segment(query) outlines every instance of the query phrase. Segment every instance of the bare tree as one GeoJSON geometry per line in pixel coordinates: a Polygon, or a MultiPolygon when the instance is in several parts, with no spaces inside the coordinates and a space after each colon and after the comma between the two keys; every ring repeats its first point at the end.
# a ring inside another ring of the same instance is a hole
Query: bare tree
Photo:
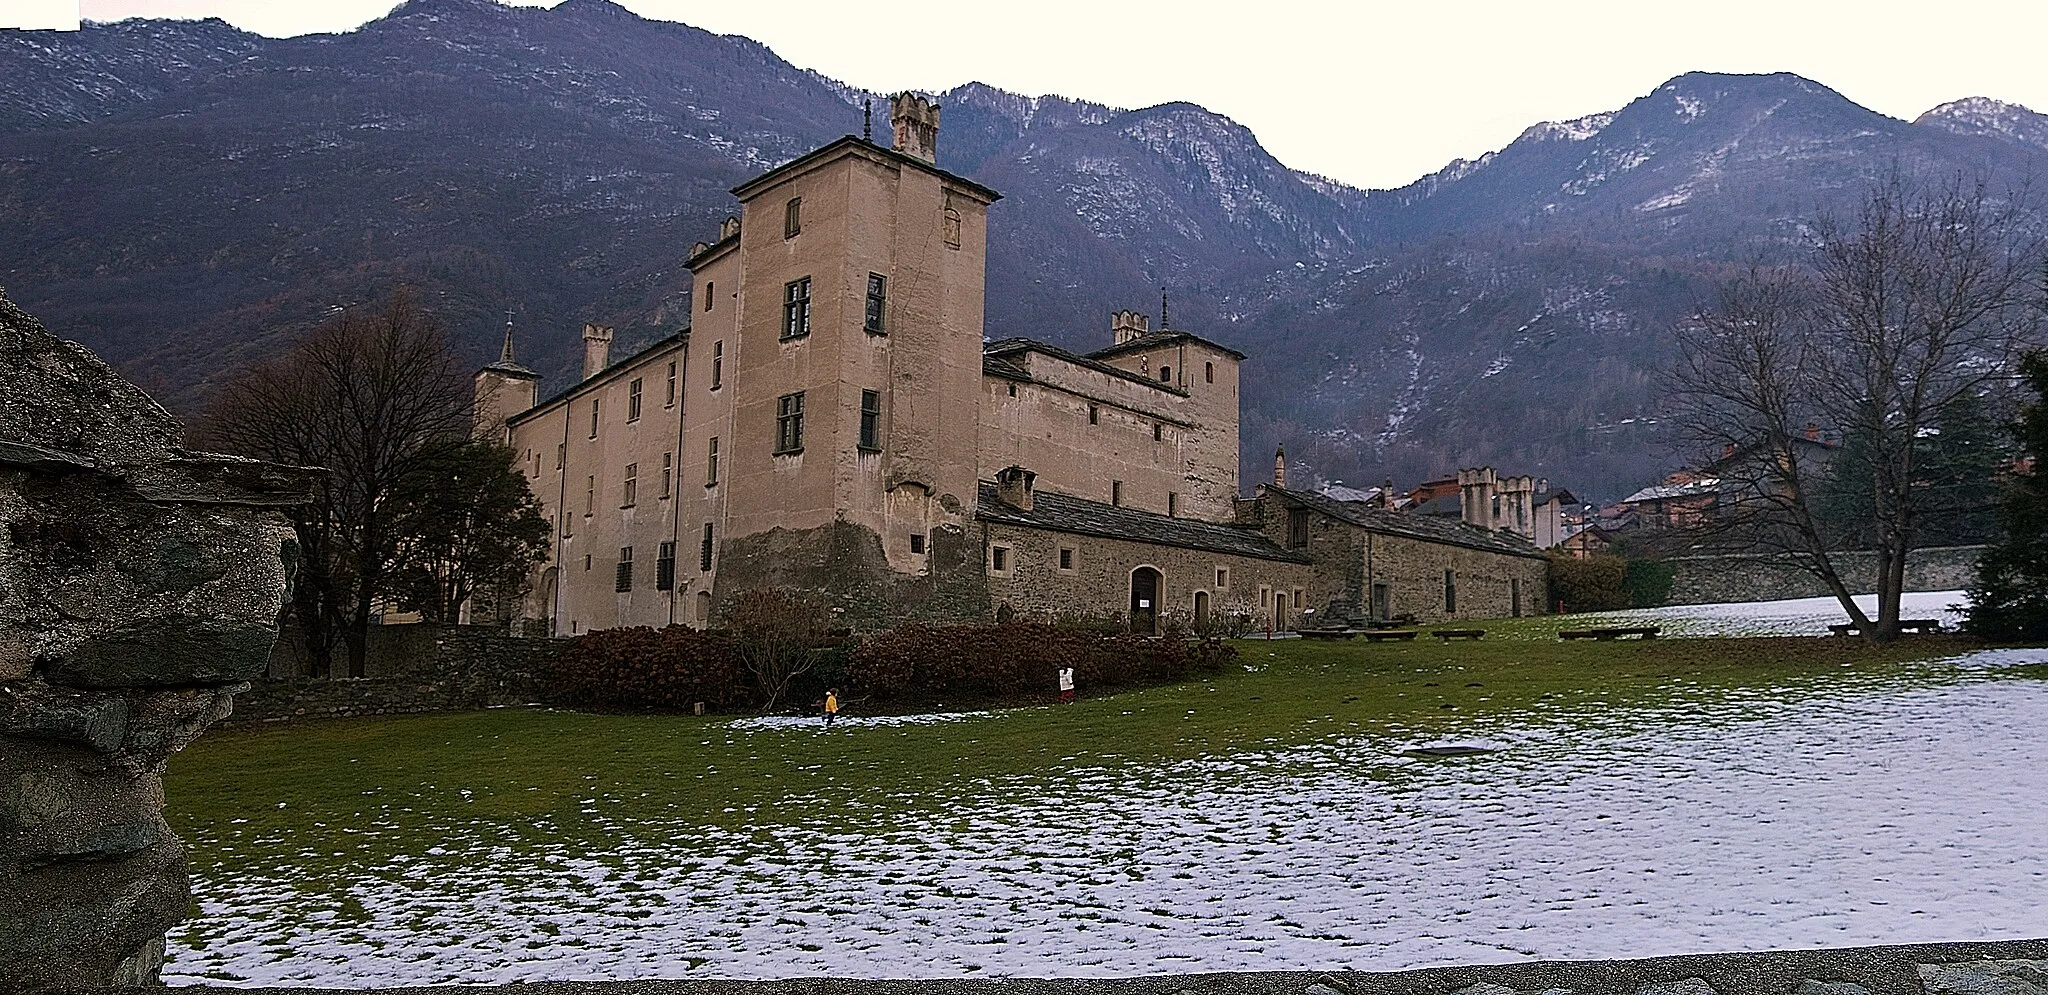
{"type": "Polygon", "coordinates": [[[1823,214],[1813,225],[1814,242],[1806,265],[1754,270],[1724,287],[1718,305],[1679,331],[1681,358],[1668,388],[1679,433],[1718,476],[1722,504],[1702,530],[1738,538],[1749,547],[1780,551],[1821,580],[1871,639],[1888,640],[1897,636],[1907,554],[1933,497],[1925,458],[1944,417],[2000,391],[2021,348],[2039,333],[2043,244],[2023,195],[1999,198],[1959,179],[1933,186],[1911,183],[1895,173],[1868,189],[1851,220],[1823,214]],[[1821,513],[1822,481],[1832,473],[1835,487],[1852,487],[1869,521],[1853,523],[1876,555],[1877,612],[1874,621],[1856,605],[1836,562],[1844,534],[1821,513]],[[1814,435],[1821,426],[1856,442],[1854,459],[1834,459],[1814,435]]]}
{"type": "Polygon", "coordinates": [[[353,308],[313,330],[289,351],[236,377],[214,396],[195,433],[210,448],[283,463],[323,467],[330,471],[310,504],[291,510],[303,557],[293,596],[296,619],[305,635],[316,676],[331,674],[337,644],[345,646],[350,676],[364,674],[369,623],[379,597],[388,593],[399,553],[394,494],[433,467],[444,445],[467,434],[467,381],[447,346],[443,327],[420,307],[413,293],[401,289],[380,304],[353,308]]]}
{"type": "Polygon", "coordinates": [[[812,670],[829,635],[829,624],[825,613],[802,593],[785,589],[763,589],[744,592],[728,600],[723,615],[738,652],[764,698],[763,710],[772,712],[795,678],[812,670]]]}

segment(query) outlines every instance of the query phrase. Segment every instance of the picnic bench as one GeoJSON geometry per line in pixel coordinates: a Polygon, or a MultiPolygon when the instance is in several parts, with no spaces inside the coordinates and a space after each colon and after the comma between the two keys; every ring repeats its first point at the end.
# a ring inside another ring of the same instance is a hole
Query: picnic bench
{"type": "Polygon", "coordinates": [[[1480,640],[1486,634],[1484,629],[1440,629],[1431,631],[1431,634],[1446,643],[1454,639],[1480,640]]]}
{"type": "Polygon", "coordinates": [[[1358,634],[1356,630],[1344,628],[1307,629],[1298,629],[1296,633],[1305,639],[1349,640],[1358,634]]]}
{"type": "Polygon", "coordinates": [[[1639,627],[1613,627],[1576,630],[1562,630],[1558,634],[1562,640],[1589,639],[1608,641],[1633,636],[1643,639],[1656,639],[1660,630],[1658,626],[1641,626],[1639,627]]]}
{"type": "MultiPolygon", "coordinates": [[[[1917,619],[1905,620],[1898,622],[1900,633],[1911,632],[1924,634],[1944,632],[1940,619],[1917,619]]],[[[1861,633],[1861,628],[1853,622],[1828,626],[1833,635],[1844,637],[1861,633]]]]}
{"type": "Polygon", "coordinates": [[[1412,613],[1404,613],[1381,619],[1373,619],[1367,622],[1368,627],[1376,629],[1397,629],[1402,627],[1415,625],[1418,620],[1412,613]]]}
{"type": "Polygon", "coordinates": [[[1394,640],[1399,641],[1411,641],[1417,637],[1418,631],[1412,630],[1380,629],[1361,633],[1367,641],[1374,642],[1394,640]]]}

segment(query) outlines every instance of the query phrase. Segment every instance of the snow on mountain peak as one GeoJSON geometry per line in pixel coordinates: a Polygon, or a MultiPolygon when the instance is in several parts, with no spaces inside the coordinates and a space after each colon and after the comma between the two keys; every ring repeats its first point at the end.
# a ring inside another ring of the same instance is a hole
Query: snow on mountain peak
{"type": "Polygon", "coordinates": [[[1562,121],[1541,122],[1525,130],[1517,139],[1538,142],[1557,140],[1577,142],[1592,138],[1613,121],[1616,112],[1609,111],[1587,115],[1579,118],[1562,121]]]}
{"type": "Polygon", "coordinates": [[[1924,113],[1913,122],[1916,126],[1929,126],[1953,133],[1994,138],[2038,148],[2048,148],[2048,116],[2021,105],[1983,97],[1969,97],[1942,104],[1924,113]]]}

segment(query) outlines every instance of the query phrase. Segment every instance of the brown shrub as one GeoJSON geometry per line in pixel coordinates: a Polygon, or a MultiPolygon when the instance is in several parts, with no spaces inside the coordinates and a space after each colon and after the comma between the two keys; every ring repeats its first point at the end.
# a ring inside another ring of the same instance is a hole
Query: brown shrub
{"type": "Polygon", "coordinates": [[[995,700],[1054,693],[1058,669],[1073,667],[1078,685],[1087,691],[1161,683],[1217,671],[1236,656],[1235,648],[1218,642],[1103,634],[1069,627],[1014,621],[992,625],[911,625],[863,638],[853,650],[847,666],[847,682],[869,700],[902,702],[995,700]]]}
{"type": "Polygon", "coordinates": [[[752,705],[751,681],[730,640],[719,635],[678,625],[658,630],[645,627],[599,630],[578,637],[556,658],[548,673],[545,690],[550,704],[601,711],[689,711],[700,700],[713,710],[739,709],[752,705]]]}

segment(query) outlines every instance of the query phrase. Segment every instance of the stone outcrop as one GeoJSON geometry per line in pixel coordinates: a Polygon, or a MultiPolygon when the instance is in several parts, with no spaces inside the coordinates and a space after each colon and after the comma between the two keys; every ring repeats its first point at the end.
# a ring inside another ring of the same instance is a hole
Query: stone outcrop
{"type": "Polygon", "coordinates": [[[293,535],[279,509],[305,500],[316,472],[182,450],[180,423],[79,345],[60,341],[0,295],[0,975],[13,991],[155,984],[167,929],[185,917],[190,901],[183,849],[162,818],[161,774],[169,757],[230,711],[232,695],[266,665],[295,555],[293,535]]]}

